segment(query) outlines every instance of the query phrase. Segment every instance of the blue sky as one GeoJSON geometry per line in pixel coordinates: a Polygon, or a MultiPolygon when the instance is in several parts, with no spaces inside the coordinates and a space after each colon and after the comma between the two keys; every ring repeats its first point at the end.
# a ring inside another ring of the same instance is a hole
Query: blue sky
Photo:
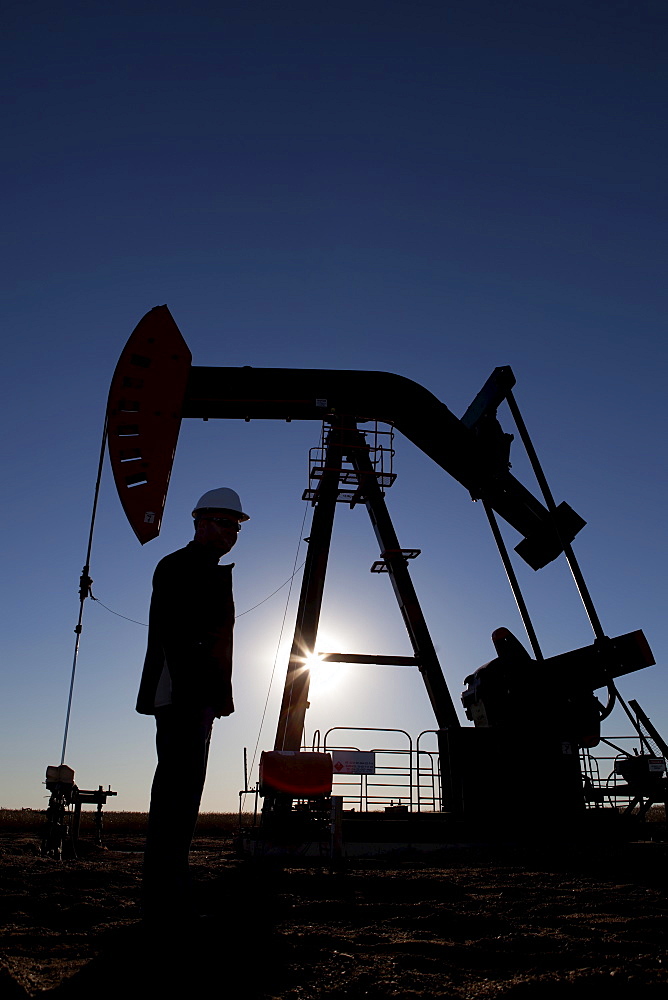
{"type": "MultiPolygon", "coordinates": [[[[49,4],[27,0],[4,7],[1,71],[8,100],[3,126],[3,456],[7,485],[3,500],[3,682],[4,806],[40,805],[44,767],[59,760],[83,562],[108,384],[121,349],[141,315],[167,302],[199,365],[389,370],[417,380],[460,416],[496,366],[510,364],[517,377],[516,395],[555,493],[588,520],[575,548],[607,634],[644,629],[659,665],[620,683],[666,735],[668,685],[665,679],[665,128],[665,13],[659,3],[412,2],[113,2],[49,4]]],[[[146,622],[151,575],[158,558],[189,540],[192,503],[206,488],[234,485],[252,516],[234,552],[237,610],[255,606],[290,576],[302,534],[308,450],[320,438],[317,424],[190,420],[183,424],[161,537],[142,549],[127,526],[106,467],[91,567],[96,597],[120,614],[146,622]]],[[[522,632],[483,513],[460,486],[397,435],[397,482],[386,497],[403,546],[423,549],[412,573],[456,704],[464,676],[494,655],[489,633],[500,624],[522,632]]],[[[87,603],[68,755],[81,786],[113,785],[119,809],[145,808],[154,761],[152,722],[133,713],[146,630],[87,603]]],[[[296,585],[278,648],[287,588],[237,622],[235,716],[216,727],[204,809],[233,809],[242,780],[242,747],[255,748],[273,664],[277,665],[259,748],[271,748],[294,617],[296,585]]],[[[377,552],[365,510],[339,509],[322,619],[323,647],[365,652],[410,653],[387,578],[368,574],[377,552]]],[[[416,734],[434,724],[420,678],[408,669],[371,667],[350,670],[307,713],[307,736],[334,725],[399,727],[416,734]]],[[[546,654],[589,643],[592,635],[561,560],[538,573],[517,567],[546,654]]],[[[515,445],[512,470],[534,490],[526,465],[515,445]]]]}

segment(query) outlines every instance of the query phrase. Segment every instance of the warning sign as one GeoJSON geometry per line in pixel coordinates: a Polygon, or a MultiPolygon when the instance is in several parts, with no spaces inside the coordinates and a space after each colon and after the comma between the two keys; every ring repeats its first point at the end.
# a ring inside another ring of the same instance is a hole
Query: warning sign
{"type": "Polygon", "coordinates": [[[332,751],[332,761],[334,774],[375,774],[375,752],[347,751],[332,751]]]}

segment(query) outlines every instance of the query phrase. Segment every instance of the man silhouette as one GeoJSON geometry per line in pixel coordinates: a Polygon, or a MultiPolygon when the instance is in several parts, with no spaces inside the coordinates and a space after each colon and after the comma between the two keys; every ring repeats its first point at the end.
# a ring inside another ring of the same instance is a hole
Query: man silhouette
{"type": "Polygon", "coordinates": [[[234,610],[232,590],[232,564],[220,566],[218,561],[234,547],[242,522],[248,520],[236,491],[220,487],[203,494],[193,511],[195,534],[191,543],[163,558],[155,569],[149,619],[148,643],[136,711],[155,716],[158,763],[152,785],[148,829],[144,861],[144,897],[146,917],[165,919],[189,913],[189,894],[188,855],[197,820],[206,771],[210,738],[214,718],[231,715],[234,710],[231,681],[234,610]]]}

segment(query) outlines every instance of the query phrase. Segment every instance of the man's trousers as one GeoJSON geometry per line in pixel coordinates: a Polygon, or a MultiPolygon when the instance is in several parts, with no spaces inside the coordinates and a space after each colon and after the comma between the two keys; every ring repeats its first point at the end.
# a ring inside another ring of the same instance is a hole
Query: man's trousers
{"type": "Polygon", "coordinates": [[[178,902],[179,897],[186,898],[188,891],[188,856],[197,820],[206,771],[214,711],[209,708],[182,708],[171,705],[156,709],[156,743],[158,762],[152,786],[148,828],[144,860],[144,883],[146,900],[178,902]]]}

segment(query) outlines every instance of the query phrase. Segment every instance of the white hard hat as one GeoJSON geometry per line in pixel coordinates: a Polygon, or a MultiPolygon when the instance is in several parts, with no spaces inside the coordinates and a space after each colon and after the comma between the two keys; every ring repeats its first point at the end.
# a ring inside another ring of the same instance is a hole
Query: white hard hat
{"type": "Polygon", "coordinates": [[[222,487],[216,489],[210,490],[201,496],[192,512],[193,516],[206,509],[228,510],[238,515],[240,521],[244,521],[249,519],[249,515],[243,512],[240,497],[235,491],[229,488],[222,487]]]}

